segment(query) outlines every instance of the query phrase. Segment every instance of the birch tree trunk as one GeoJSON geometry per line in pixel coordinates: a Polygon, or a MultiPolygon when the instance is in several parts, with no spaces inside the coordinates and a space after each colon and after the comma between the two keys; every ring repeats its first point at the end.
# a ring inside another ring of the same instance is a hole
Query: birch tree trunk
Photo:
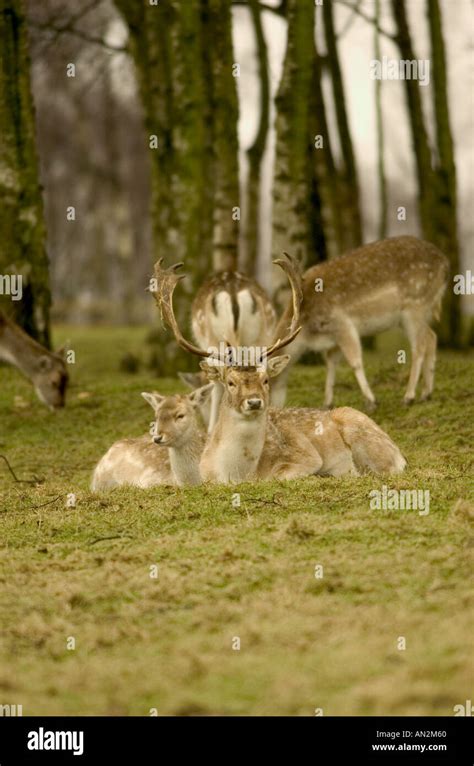
{"type": "Polygon", "coordinates": [[[242,263],[243,272],[253,277],[256,271],[260,230],[259,223],[260,219],[261,171],[262,162],[266,147],[269,127],[270,95],[269,67],[267,46],[263,29],[259,0],[249,0],[249,7],[252,17],[255,37],[259,79],[260,95],[260,111],[258,128],[254,141],[247,152],[249,170],[247,182],[247,195],[244,257],[242,263]]]}
{"type": "MultiPolygon", "coordinates": [[[[50,336],[49,318],[50,294],[48,264],[42,197],[38,177],[38,163],[36,147],[34,106],[31,91],[27,28],[22,0],[0,0],[0,199],[0,276],[15,274],[22,276],[22,300],[11,300],[10,296],[0,295],[1,306],[31,335],[49,348],[50,336]]],[[[6,293],[3,285],[1,292],[6,293]]]]}

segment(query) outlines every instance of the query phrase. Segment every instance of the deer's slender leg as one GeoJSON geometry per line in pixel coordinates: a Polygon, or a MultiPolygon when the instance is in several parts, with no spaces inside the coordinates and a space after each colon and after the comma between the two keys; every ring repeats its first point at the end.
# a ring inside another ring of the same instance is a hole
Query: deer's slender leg
{"type": "Polygon", "coordinates": [[[337,365],[341,358],[341,352],[337,347],[324,353],[324,356],[326,364],[326,374],[325,393],[324,406],[328,408],[332,407],[337,365]]]}
{"type": "Polygon", "coordinates": [[[433,390],[434,382],[434,377],[436,358],[437,338],[436,334],[431,328],[427,328],[426,335],[426,344],[422,367],[422,372],[423,384],[421,394],[421,399],[425,400],[429,398],[433,390]]]}
{"type": "Polygon", "coordinates": [[[342,321],[332,335],[348,363],[352,369],[369,409],[373,409],[376,405],[376,400],[365,375],[362,356],[362,348],[359,335],[356,328],[351,321],[342,321]]]}
{"type": "Polygon", "coordinates": [[[405,405],[412,403],[416,395],[416,390],[420,375],[427,347],[426,345],[428,336],[427,330],[430,329],[425,322],[416,313],[410,312],[406,312],[402,317],[402,322],[410,344],[412,358],[409,379],[404,398],[405,405]]]}

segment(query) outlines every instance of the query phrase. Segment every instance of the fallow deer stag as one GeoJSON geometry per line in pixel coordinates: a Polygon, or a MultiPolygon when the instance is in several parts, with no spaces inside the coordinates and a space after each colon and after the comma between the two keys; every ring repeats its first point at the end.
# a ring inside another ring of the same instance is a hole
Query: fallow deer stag
{"type": "Polygon", "coordinates": [[[187,395],[162,396],[157,392],[143,392],[142,397],[154,408],[155,416],[151,435],[134,438],[127,438],[115,442],[101,459],[94,470],[91,486],[92,491],[111,489],[119,486],[130,485],[146,488],[158,485],[165,485],[183,486],[201,483],[199,467],[201,455],[205,440],[205,433],[198,414],[210,396],[212,384],[208,384],[187,395]]]}
{"type": "Polygon", "coordinates": [[[53,353],[42,346],[26,333],[4,313],[0,310],[0,359],[17,367],[32,383],[39,399],[52,410],[65,406],[65,398],[68,381],[68,375],[63,355],[63,349],[53,353]]]}
{"type": "Polygon", "coordinates": [[[286,355],[269,359],[266,364],[253,368],[241,368],[224,365],[211,365],[207,360],[200,362],[209,379],[217,378],[226,386],[217,423],[203,451],[200,467],[202,479],[219,483],[238,482],[255,479],[293,479],[315,474],[329,476],[356,475],[368,472],[380,474],[393,474],[404,470],[406,462],[399,449],[385,432],[365,414],[348,407],[326,411],[309,408],[269,408],[270,395],[269,379],[280,374],[291,358],[286,355]]]}
{"type": "MultiPolygon", "coordinates": [[[[433,245],[411,236],[401,236],[374,242],[312,267],[303,274],[303,302],[301,312],[302,332],[287,349],[293,364],[306,349],[324,353],[327,369],[324,406],[330,407],[332,403],[337,361],[343,356],[352,369],[369,408],[375,407],[375,397],[365,376],[360,338],[378,333],[401,324],[408,338],[412,353],[410,374],[404,400],[408,404],[413,403],[420,374],[423,379],[421,399],[429,398],[433,390],[437,337],[430,324],[434,318],[438,320],[449,267],[448,259],[433,245]]],[[[277,406],[284,406],[288,368],[276,382],[272,394],[272,402],[277,406]]],[[[291,315],[292,308],[289,304],[277,326],[277,332],[283,333],[291,315]]]]}
{"type": "Polygon", "coordinates": [[[288,259],[275,262],[286,271],[292,290],[292,314],[284,335],[269,346],[263,358],[253,366],[235,366],[220,357],[187,341],[181,333],[173,312],[173,292],[180,277],[175,273],[180,264],[163,271],[160,262],[155,265],[155,276],[158,287],[155,297],[165,322],[172,328],[178,343],[181,347],[203,358],[201,366],[210,380],[218,380],[225,388],[217,422],[204,448],[200,465],[202,480],[222,483],[271,478],[289,479],[315,474],[340,475],[370,470],[380,473],[393,473],[403,470],[406,463],[399,450],[387,435],[367,416],[347,407],[330,413],[307,409],[269,409],[270,394],[269,379],[279,375],[288,363],[290,356],[270,357],[294,340],[299,331],[301,293],[299,275],[293,260],[288,255],[288,259]]]}
{"type": "MultiPolygon", "coordinates": [[[[276,321],[276,315],[272,304],[264,289],[254,280],[237,272],[227,271],[216,274],[204,282],[197,292],[192,304],[191,313],[192,330],[196,343],[203,348],[218,348],[220,344],[226,343],[233,348],[249,348],[268,344],[272,338],[276,321]]],[[[217,420],[218,410],[224,388],[216,380],[212,393],[210,416],[208,428],[211,432],[217,420]]]]}

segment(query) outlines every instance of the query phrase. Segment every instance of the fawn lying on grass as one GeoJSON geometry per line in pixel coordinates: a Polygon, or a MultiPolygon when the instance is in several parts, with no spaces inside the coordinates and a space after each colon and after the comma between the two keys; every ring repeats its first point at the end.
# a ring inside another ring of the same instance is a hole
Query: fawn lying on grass
{"type": "Polygon", "coordinates": [[[141,394],[155,411],[155,421],[152,428],[153,434],[136,438],[128,438],[117,441],[100,460],[94,471],[91,487],[93,491],[112,488],[123,485],[132,485],[146,488],[161,484],[181,486],[200,483],[199,463],[205,440],[205,434],[198,411],[205,406],[213,388],[213,384],[208,384],[187,395],[163,396],[156,392],[141,394]]]}

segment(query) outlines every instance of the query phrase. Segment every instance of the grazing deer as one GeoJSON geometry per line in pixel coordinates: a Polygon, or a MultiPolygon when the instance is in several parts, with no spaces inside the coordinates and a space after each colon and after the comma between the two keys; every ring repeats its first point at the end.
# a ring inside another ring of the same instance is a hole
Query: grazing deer
{"type": "MultiPolygon", "coordinates": [[[[266,345],[272,337],[276,320],[274,308],[265,291],[256,281],[237,272],[230,272],[216,274],[204,283],[197,292],[191,308],[192,329],[195,340],[203,348],[216,348],[223,342],[234,348],[250,348],[261,344],[266,345]]],[[[219,405],[224,388],[216,381],[212,392],[211,409],[208,430],[211,432],[217,420],[219,405]]]]}
{"type": "Polygon", "coordinates": [[[386,434],[367,416],[347,407],[329,413],[308,409],[269,409],[270,395],[270,379],[279,376],[289,362],[290,356],[270,357],[277,351],[290,344],[299,332],[300,306],[301,299],[299,277],[294,261],[288,257],[288,261],[276,261],[286,271],[292,290],[292,318],[282,337],[270,344],[260,365],[243,367],[235,366],[186,340],[179,329],[173,310],[173,292],[180,278],[176,273],[177,266],[163,270],[159,261],[155,266],[156,282],[158,286],[155,296],[165,322],[171,327],[179,346],[203,358],[201,367],[209,379],[220,382],[225,388],[216,425],[209,437],[201,457],[200,468],[202,480],[223,483],[256,479],[279,478],[296,478],[313,474],[321,474],[337,476],[369,470],[379,473],[394,473],[403,470],[406,464],[399,450],[386,434]]]}
{"type": "MultiPolygon", "coordinates": [[[[374,242],[312,267],[303,274],[303,301],[301,311],[302,332],[287,349],[293,363],[307,350],[324,352],[327,368],[324,406],[331,407],[337,363],[342,355],[353,370],[369,408],[375,407],[375,398],[365,376],[360,338],[378,333],[401,324],[408,337],[412,355],[410,376],[404,399],[406,404],[413,403],[420,374],[423,379],[421,399],[429,398],[433,389],[437,339],[429,324],[439,317],[443,294],[446,287],[449,266],[448,259],[433,245],[410,236],[401,236],[374,242]]],[[[272,394],[272,404],[283,407],[286,391],[287,371],[276,381],[272,394]]],[[[289,304],[278,325],[276,332],[282,334],[290,319],[293,307],[289,304]]]]}
{"type": "Polygon", "coordinates": [[[52,410],[63,407],[65,403],[65,397],[68,380],[68,375],[64,358],[64,348],[53,353],[42,346],[21,329],[17,324],[0,311],[0,360],[10,363],[19,369],[32,383],[39,399],[52,410]]]}
{"type": "Polygon", "coordinates": [[[117,441],[100,460],[94,471],[91,486],[92,492],[124,485],[131,485],[146,488],[162,484],[180,486],[200,484],[199,463],[205,440],[205,434],[198,418],[197,414],[206,403],[214,385],[208,384],[187,395],[161,396],[158,392],[143,392],[142,397],[153,407],[155,414],[152,437],[148,435],[136,438],[128,438],[117,441]]]}

